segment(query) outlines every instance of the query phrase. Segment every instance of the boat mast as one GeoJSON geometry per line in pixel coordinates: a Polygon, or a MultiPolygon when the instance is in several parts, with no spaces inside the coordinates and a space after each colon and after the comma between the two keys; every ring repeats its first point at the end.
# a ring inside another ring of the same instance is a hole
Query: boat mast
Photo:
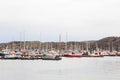
{"type": "Polygon", "coordinates": [[[88,53],[88,40],[86,43],[86,50],[88,53]]]}
{"type": "Polygon", "coordinates": [[[97,42],[96,43],[96,50],[98,53],[99,50],[97,42]]]}
{"type": "Polygon", "coordinates": [[[65,51],[67,51],[67,44],[68,40],[67,31],[66,33],[66,40],[65,47],[65,51]]]}
{"type": "Polygon", "coordinates": [[[59,47],[59,51],[58,49],[59,53],[61,50],[61,34],[59,34],[59,45],[58,43],[59,47]]]}
{"type": "Polygon", "coordinates": [[[40,40],[39,49],[41,52],[41,32],[40,35],[40,40]]]}
{"type": "Polygon", "coordinates": [[[22,36],[20,31],[20,48],[19,48],[21,51],[21,38],[22,36]]]}
{"type": "Polygon", "coordinates": [[[25,30],[23,34],[24,40],[24,52],[25,50],[25,45],[26,47],[25,38],[25,30]]]}

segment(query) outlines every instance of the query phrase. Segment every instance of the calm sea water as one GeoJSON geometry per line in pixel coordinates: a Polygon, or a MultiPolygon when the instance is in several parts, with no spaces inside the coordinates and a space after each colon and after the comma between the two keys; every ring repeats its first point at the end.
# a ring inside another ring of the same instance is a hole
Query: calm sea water
{"type": "Polygon", "coordinates": [[[120,57],[105,57],[103,58],[63,58],[63,59],[59,61],[55,61],[33,60],[0,60],[0,79],[3,80],[120,80],[120,57]]]}

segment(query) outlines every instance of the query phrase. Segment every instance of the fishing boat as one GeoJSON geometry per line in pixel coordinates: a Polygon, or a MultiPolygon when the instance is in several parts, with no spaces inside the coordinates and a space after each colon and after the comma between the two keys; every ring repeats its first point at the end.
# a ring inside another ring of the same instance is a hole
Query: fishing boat
{"type": "Polygon", "coordinates": [[[101,55],[108,56],[117,56],[117,52],[113,51],[114,52],[105,51],[101,53],[103,54],[101,55]]]}
{"type": "Polygon", "coordinates": [[[120,52],[118,52],[117,51],[116,56],[120,56],[120,52]]]}
{"type": "Polygon", "coordinates": [[[58,53],[54,51],[50,51],[47,53],[43,53],[42,57],[40,58],[43,60],[61,60],[62,59],[58,53]]]}
{"type": "Polygon", "coordinates": [[[19,54],[17,52],[17,55],[15,51],[3,51],[0,53],[1,59],[18,59],[19,58],[19,54]]]}
{"type": "Polygon", "coordinates": [[[89,55],[91,57],[103,57],[105,56],[100,53],[102,52],[95,52],[89,55]]]}
{"type": "Polygon", "coordinates": [[[64,57],[82,57],[82,55],[80,54],[75,54],[71,53],[68,53],[64,54],[64,57]]]}
{"type": "Polygon", "coordinates": [[[4,59],[5,55],[5,54],[0,52],[0,59],[4,59]]]}
{"type": "Polygon", "coordinates": [[[82,57],[103,57],[105,56],[101,55],[101,52],[97,52],[91,53],[85,52],[87,53],[82,54],[82,57]]]}
{"type": "Polygon", "coordinates": [[[41,59],[44,60],[61,60],[62,58],[61,57],[55,58],[49,58],[45,57],[41,59]]]}
{"type": "Polygon", "coordinates": [[[64,57],[82,57],[82,54],[81,53],[77,51],[72,51],[70,50],[64,54],[64,57]]]}

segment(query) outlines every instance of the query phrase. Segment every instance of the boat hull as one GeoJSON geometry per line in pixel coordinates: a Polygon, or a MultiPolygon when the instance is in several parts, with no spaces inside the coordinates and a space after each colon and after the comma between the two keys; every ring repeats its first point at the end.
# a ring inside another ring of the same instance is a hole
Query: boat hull
{"type": "Polygon", "coordinates": [[[63,58],[42,58],[42,60],[61,60],[63,58]]]}
{"type": "Polygon", "coordinates": [[[82,55],[82,57],[105,57],[103,55],[95,56],[86,55],[82,55]]]}
{"type": "Polygon", "coordinates": [[[75,55],[77,54],[64,54],[64,57],[82,57],[82,55],[77,55],[79,54],[75,55]]]}

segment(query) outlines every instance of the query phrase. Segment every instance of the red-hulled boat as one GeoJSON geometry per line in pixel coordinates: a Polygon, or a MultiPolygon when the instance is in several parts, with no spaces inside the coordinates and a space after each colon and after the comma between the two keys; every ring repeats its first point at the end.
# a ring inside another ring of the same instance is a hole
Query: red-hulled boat
{"type": "Polygon", "coordinates": [[[64,57],[82,57],[82,54],[79,53],[75,54],[70,53],[66,53],[65,55],[64,53],[64,57]]]}

